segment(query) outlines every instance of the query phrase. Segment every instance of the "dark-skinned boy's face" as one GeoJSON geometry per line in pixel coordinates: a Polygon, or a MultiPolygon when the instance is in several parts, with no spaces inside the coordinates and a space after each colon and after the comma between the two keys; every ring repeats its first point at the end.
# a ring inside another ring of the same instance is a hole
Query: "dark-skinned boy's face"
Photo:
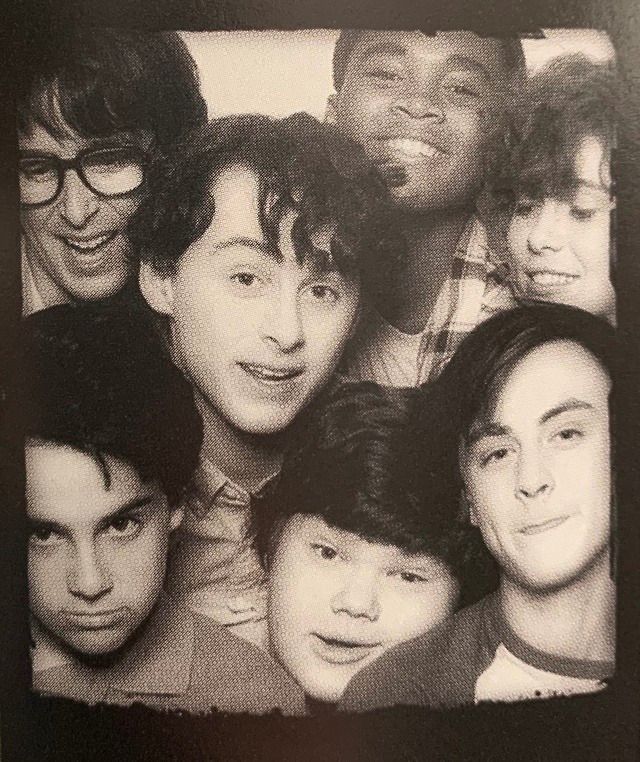
{"type": "Polygon", "coordinates": [[[345,133],[362,145],[367,154],[382,170],[399,205],[409,210],[434,211],[466,206],[472,202],[482,182],[484,153],[491,131],[500,124],[507,72],[501,43],[495,39],[481,38],[472,32],[445,32],[430,36],[417,32],[364,32],[351,52],[341,90],[330,99],[328,115],[345,133]]]}

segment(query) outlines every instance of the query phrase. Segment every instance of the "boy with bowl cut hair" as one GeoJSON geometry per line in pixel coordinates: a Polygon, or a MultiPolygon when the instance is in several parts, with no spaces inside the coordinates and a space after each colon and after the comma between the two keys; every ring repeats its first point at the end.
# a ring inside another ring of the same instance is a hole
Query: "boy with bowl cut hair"
{"type": "Polygon", "coordinates": [[[293,713],[303,709],[298,687],[261,652],[210,621],[179,605],[163,592],[169,536],[183,518],[179,502],[197,463],[203,430],[190,387],[168,357],[152,326],[105,305],[62,305],[28,317],[23,327],[28,387],[24,402],[26,431],[26,496],[29,525],[29,590],[33,640],[33,687],[38,692],[91,703],[144,704],[154,708],[203,712],[208,710],[266,712],[276,708],[293,713]]]}
{"type": "MultiPolygon", "coordinates": [[[[130,278],[129,245],[125,234],[126,224],[144,195],[147,166],[153,152],[163,153],[184,134],[206,121],[206,105],[200,93],[195,63],[177,33],[145,33],[134,31],[81,29],[52,44],[42,40],[33,45],[22,91],[18,95],[19,170],[23,259],[23,312],[27,314],[60,303],[107,299],[119,294],[130,278]]],[[[130,296],[128,287],[121,296],[130,296]]]]}
{"type": "Polygon", "coordinates": [[[478,528],[500,571],[498,591],[465,609],[427,635],[400,646],[356,678],[344,697],[344,709],[363,710],[395,705],[453,706],[490,701],[515,701],[602,691],[615,668],[615,588],[611,564],[611,483],[609,400],[617,353],[613,330],[607,322],[579,309],[558,305],[539,305],[505,312],[480,325],[462,344],[436,384],[457,390],[456,400],[441,405],[440,431],[455,472],[450,482],[463,491],[471,524],[478,528]]]}
{"type": "Polygon", "coordinates": [[[470,32],[371,31],[343,30],[334,49],[334,93],[329,99],[326,117],[362,146],[386,180],[395,203],[396,217],[409,247],[405,263],[377,296],[375,306],[366,317],[344,361],[344,371],[355,380],[372,380],[384,385],[413,386],[436,377],[454,352],[461,339],[497,308],[493,294],[500,284],[494,278],[497,263],[488,243],[485,229],[476,212],[476,200],[484,183],[485,155],[493,134],[501,128],[508,89],[525,75],[524,58],[519,40],[484,38],[470,32]]]}
{"type": "Polygon", "coordinates": [[[332,377],[359,313],[360,282],[381,282],[400,254],[399,244],[388,221],[386,188],[351,141],[309,116],[300,114],[281,120],[249,115],[215,120],[151,177],[149,197],[129,230],[141,258],[140,283],[143,296],[164,322],[173,358],[193,384],[205,431],[201,462],[185,504],[186,516],[173,551],[169,584],[174,593],[195,608],[258,643],[262,635],[265,606],[263,573],[249,534],[251,496],[259,494],[279,469],[285,432],[332,377]]]}
{"type": "Polygon", "coordinates": [[[451,519],[458,497],[441,474],[438,462],[419,461],[411,433],[412,397],[395,396],[371,384],[342,386],[329,394],[285,459],[279,481],[255,514],[258,541],[268,573],[269,600],[268,615],[270,650],[305,690],[311,708],[337,704],[349,680],[392,646],[426,632],[452,614],[460,598],[468,603],[490,579],[484,574],[483,554],[474,552],[472,534],[451,519]]]}

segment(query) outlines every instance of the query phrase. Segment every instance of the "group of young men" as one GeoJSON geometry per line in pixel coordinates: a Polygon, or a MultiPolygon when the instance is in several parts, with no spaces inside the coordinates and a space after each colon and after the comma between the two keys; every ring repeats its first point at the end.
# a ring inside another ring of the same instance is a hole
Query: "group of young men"
{"type": "Polygon", "coordinates": [[[609,576],[609,398],[614,300],[608,269],[610,180],[603,171],[613,139],[608,122],[568,136],[559,129],[555,147],[570,156],[554,178],[541,176],[523,148],[521,123],[506,124],[509,97],[527,78],[520,40],[485,39],[473,33],[342,31],[333,56],[335,93],[329,98],[325,123],[301,113],[278,121],[258,114],[208,120],[195,68],[181,38],[119,31],[85,32],[44,58],[19,106],[24,336],[29,380],[25,392],[29,580],[35,690],[82,700],[132,703],[138,700],[159,708],[300,713],[319,703],[336,705],[357,672],[343,705],[350,709],[404,703],[461,702],[597,690],[612,672],[614,590],[609,576]],[[592,264],[570,233],[557,233],[564,213],[581,224],[598,219],[597,299],[592,264]],[[599,494],[563,503],[561,458],[573,458],[586,496],[591,488],[599,494]],[[486,622],[507,622],[478,659],[467,658],[486,622]],[[505,182],[505,130],[520,128],[516,168],[505,182]],[[544,577],[550,554],[560,566],[568,534],[579,539],[569,569],[544,577]],[[501,227],[504,209],[481,203],[492,178],[496,190],[511,198],[509,222],[501,227]],[[573,635],[577,610],[591,638],[580,650],[555,646],[573,635]],[[454,697],[449,670],[477,668],[472,687],[454,697]],[[526,512],[544,505],[541,519],[513,524],[509,493],[526,512]],[[517,539],[507,541],[484,509],[501,507],[517,539]],[[567,307],[525,307],[505,313],[521,301],[561,301],[603,317],[567,307]],[[524,483],[547,458],[556,482],[524,483]],[[533,658],[517,644],[551,657],[535,676],[527,673],[533,658]],[[535,613],[561,624],[526,636],[535,613]],[[461,629],[452,615],[462,602],[463,645],[442,646],[461,629]],[[507,270],[501,245],[529,252],[507,270]],[[557,240],[544,240],[535,252],[530,237],[552,226],[557,240]],[[492,556],[502,571],[498,594],[492,588],[492,556]],[[465,420],[451,397],[470,397],[465,420]],[[441,673],[422,681],[422,667],[437,663],[441,673]],[[521,338],[535,336],[520,354],[511,352],[521,338]],[[587,420],[558,427],[567,413],[587,420]],[[488,452],[487,438],[509,438],[488,452]],[[462,491],[469,504],[468,515],[458,507],[462,491]],[[532,389],[548,393],[530,405],[532,389]]]}

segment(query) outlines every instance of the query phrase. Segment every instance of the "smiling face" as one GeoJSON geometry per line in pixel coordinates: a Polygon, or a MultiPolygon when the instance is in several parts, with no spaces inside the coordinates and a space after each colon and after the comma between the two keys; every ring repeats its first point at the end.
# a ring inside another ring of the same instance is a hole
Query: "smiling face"
{"type": "Polygon", "coordinates": [[[33,440],[26,449],[27,507],[30,530],[28,561],[30,612],[43,629],[68,649],[80,656],[105,656],[124,646],[150,614],[163,586],[169,533],[179,522],[180,512],[170,512],[166,498],[156,486],[143,482],[131,466],[108,455],[105,459],[111,481],[108,489],[100,465],[91,456],[68,447],[33,440]]]}
{"type": "Polygon", "coordinates": [[[486,545],[507,577],[516,585],[528,590],[543,591],[569,585],[599,563],[607,563],[610,534],[611,470],[608,401],[610,383],[607,373],[592,355],[574,342],[556,341],[542,345],[522,359],[509,376],[497,400],[489,420],[477,422],[471,430],[462,458],[464,481],[474,524],[480,528],[486,545]]]}
{"type": "Polygon", "coordinates": [[[458,585],[446,565],[434,557],[422,554],[410,555],[395,546],[369,542],[350,532],[333,528],[317,516],[297,514],[289,519],[279,539],[269,571],[269,629],[272,651],[311,697],[326,702],[338,702],[350,678],[390,647],[427,631],[452,613],[458,598],[458,585]]]}
{"type": "MultiPolygon", "coordinates": [[[[188,375],[206,404],[233,429],[254,434],[271,434],[285,429],[332,376],[355,321],[359,299],[359,283],[355,277],[348,277],[335,270],[322,270],[309,258],[301,265],[297,260],[291,236],[295,213],[284,214],[280,229],[279,252],[272,252],[266,245],[259,219],[258,183],[254,172],[242,166],[232,166],[221,173],[212,188],[216,211],[207,232],[184,252],[173,275],[162,277],[149,265],[142,264],[141,288],[151,306],[169,316],[172,347],[177,362],[188,375]]],[[[317,250],[330,251],[331,229],[324,229],[311,238],[317,250]]]]}
{"type": "Polygon", "coordinates": [[[506,82],[506,66],[500,41],[481,38],[470,32],[442,32],[430,37],[418,32],[364,32],[351,53],[341,89],[330,101],[328,115],[346,134],[362,145],[369,157],[381,168],[395,198],[402,207],[420,211],[436,210],[469,205],[482,182],[484,150],[490,133],[499,123],[502,110],[502,97],[506,82]]]}
{"type": "Polygon", "coordinates": [[[612,206],[608,157],[604,153],[602,143],[591,135],[583,139],[576,154],[575,165],[576,186],[570,199],[545,196],[538,200],[523,195],[518,200],[508,232],[508,240],[513,271],[513,283],[518,297],[525,301],[542,301],[569,304],[612,320],[615,310],[615,296],[610,275],[610,213],[612,206]]]}
{"type": "MultiPolygon", "coordinates": [[[[116,294],[123,286],[131,272],[127,259],[128,245],[124,232],[129,219],[138,206],[140,199],[139,193],[107,198],[98,196],[84,184],[75,170],[67,170],[61,192],[52,202],[37,206],[21,205],[21,228],[26,255],[38,290],[46,306],[77,300],[97,300],[116,294]]],[[[50,157],[68,160],[89,149],[122,147],[133,144],[131,137],[121,133],[108,140],[93,140],[82,137],[70,129],[64,138],[58,140],[37,123],[29,133],[19,134],[19,146],[21,158],[34,160],[50,157]]]]}

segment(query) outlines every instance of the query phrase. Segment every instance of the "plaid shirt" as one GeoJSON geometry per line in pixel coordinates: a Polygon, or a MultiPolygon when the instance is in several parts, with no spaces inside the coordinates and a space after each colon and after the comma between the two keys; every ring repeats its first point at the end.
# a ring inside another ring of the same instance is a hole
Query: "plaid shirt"
{"type": "Polygon", "coordinates": [[[488,244],[485,226],[478,219],[471,219],[455,250],[450,277],[443,285],[430,318],[423,332],[418,359],[418,385],[436,378],[451,358],[462,341],[476,326],[494,314],[516,306],[506,279],[507,273],[506,265],[495,260],[488,244]]]}

